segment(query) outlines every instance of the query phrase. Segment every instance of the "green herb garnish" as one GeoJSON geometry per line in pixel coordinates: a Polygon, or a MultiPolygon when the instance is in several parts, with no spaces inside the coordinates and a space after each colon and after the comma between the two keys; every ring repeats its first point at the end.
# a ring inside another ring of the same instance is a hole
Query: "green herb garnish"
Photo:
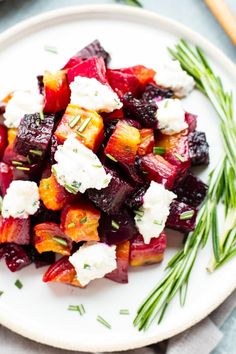
{"type": "Polygon", "coordinates": [[[212,239],[214,256],[208,270],[212,271],[222,265],[230,259],[236,254],[236,187],[235,183],[236,177],[236,126],[234,116],[232,92],[226,92],[219,77],[215,75],[208,63],[202,51],[198,47],[194,48],[182,39],[174,49],[169,49],[172,56],[179,61],[183,69],[194,78],[197,87],[202,93],[208,97],[219,117],[223,143],[225,152],[223,157],[217,165],[209,175],[209,187],[207,196],[198,215],[196,227],[194,231],[189,233],[184,246],[169,262],[167,266],[167,272],[154,289],[148,296],[138,310],[134,323],[140,330],[144,330],[150,327],[153,322],[161,322],[168,307],[178,292],[180,296],[180,304],[183,306],[186,300],[189,278],[199,251],[206,245],[209,235],[212,234],[212,239]],[[220,202],[224,202],[225,210],[225,221],[222,220],[226,226],[225,232],[220,236],[218,230],[218,224],[216,207],[220,202]]]}
{"type": "Polygon", "coordinates": [[[5,293],[3,291],[0,291],[0,296],[1,296],[5,293]]]}
{"type": "Polygon", "coordinates": [[[12,163],[12,165],[18,166],[22,166],[23,164],[23,163],[19,161],[13,160],[12,163]]]}
{"type": "Polygon", "coordinates": [[[90,122],[91,120],[91,116],[90,118],[86,118],[79,128],[78,129],[77,131],[80,133],[81,133],[85,130],[87,126],[90,122]]]}
{"type": "Polygon", "coordinates": [[[103,318],[99,315],[97,317],[97,321],[109,329],[111,329],[112,328],[110,324],[103,318]]]}
{"type": "Polygon", "coordinates": [[[117,230],[121,227],[119,225],[116,221],[112,220],[112,224],[111,222],[113,228],[117,230]]]}
{"type": "Polygon", "coordinates": [[[32,149],[28,151],[30,152],[30,153],[34,155],[41,156],[42,156],[43,152],[39,150],[34,150],[32,149]]]}
{"type": "Polygon", "coordinates": [[[106,158],[107,157],[113,161],[115,162],[119,162],[110,154],[106,154],[106,158]]]}
{"type": "Polygon", "coordinates": [[[91,266],[88,264],[84,264],[84,267],[82,268],[87,269],[91,269],[91,266]]]}
{"type": "Polygon", "coordinates": [[[68,246],[67,241],[61,237],[58,237],[56,236],[52,238],[52,240],[63,246],[68,246]]]}
{"type": "Polygon", "coordinates": [[[72,119],[69,123],[69,127],[72,128],[74,128],[76,124],[80,121],[81,117],[82,116],[78,115],[73,118],[72,119]]]}
{"type": "Polygon", "coordinates": [[[153,147],[153,154],[157,154],[161,155],[165,153],[166,151],[166,149],[162,147],[153,147]]]}
{"type": "Polygon", "coordinates": [[[82,317],[85,313],[85,309],[83,305],[84,304],[79,304],[81,305],[69,305],[68,310],[70,311],[74,311],[78,312],[82,317]]]}
{"type": "Polygon", "coordinates": [[[186,161],[184,157],[181,155],[177,153],[174,154],[177,159],[182,162],[185,162],[186,161]]]}
{"type": "Polygon", "coordinates": [[[130,313],[128,309],[122,309],[118,312],[122,315],[129,315],[130,313]]]}
{"type": "Polygon", "coordinates": [[[44,50],[51,53],[56,54],[58,54],[58,51],[56,47],[49,45],[44,45],[44,50]]]}
{"type": "Polygon", "coordinates": [[[142,210],[133,210],[133,211],[135,214],[136,215],[140,217],[143,217],[144,213],[144,211],[142,210]]]}
{"type": "Polygon", "coordinates": [[[23,285],[19,279],[17,279],[15,283],[15,285],[18,289],[22,289],[23,287],[23,285]]]}
{"type": "Polygon", "coordinates": [[[84,216],[84,217],[80,219],[80,224],[82,224],[86,223],[87,220],[87,216],[84,216]]]}
{"type": "Polygon", "coordinates": [[[17,166],[16,165],[16,169],[24,171],[30,171],[30,168],[29,167],[17,166]]]}
{"type": "Polygon", "coordinates": [[[77,225],[73,222],[72,222],[68,224],[67,227],[69,229],[74,227],[77,225]]]}
{"type": "Polygon", "coordinates": [[[44,121],[45,117],[44,116],[44,112],[42,111],[39,113],[41,121],[44,121]]]}
{"type": "Polygon", "coordinates": [[[193,209],[192,211],[186,211],[180,214],[180,215],[179,219],[182,220],[187,220],[192,218],[194,214],[194,213],[193,209]]]}

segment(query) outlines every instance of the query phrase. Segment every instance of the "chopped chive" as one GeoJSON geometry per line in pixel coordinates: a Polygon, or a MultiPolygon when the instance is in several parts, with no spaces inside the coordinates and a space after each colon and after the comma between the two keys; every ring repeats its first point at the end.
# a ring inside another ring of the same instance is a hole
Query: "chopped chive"
{"type": "Polygon", "coordinates": [[[69,124],[70,129],[71,128],[74,128],[77,123],[78,123],[81,118],[81,117],[82,116],[78,115],[73,118],[72,119],[69,124]]]}
{"type": "Polygon", "coordinates": [[[107,157],[113,161],[115,162],[119,162],[110,154],[106,154],[106,158],[107,157]]]}
{"type": "Polygon", "coordinates": [[[184,157],[181,155],[177,153],[173,154],[177,157],[176,158],[182,162],[185,162],[186,161],[184,157]]]}
{"type": "Polygon", "coordinates": [[[78,129],[78,132],[81,133],[83,132],[91,120],[91,117],[84,120],[84,121],[78,129]]]}
{"type": "Polygon", "coordinates": [[[64,246],[68,246],[67,241],[64,239],[60,237],[55,236],[55,237],[52,238],[52,240],[53,240],[60,244],[64,246]]]}
{"type": "Polygon", "coordinates": [[[22,166],[23,164],[23,163],[19,161],[13,160],[12,163],[12,165],[22,166]]]}
{"type": "Polygon", "coordinates": [[[97,321],[109,329],[111,329],[112,328],[110,324],[103,318],[99,315],[97,317],[97,321]]]}
{"type": "Polygon", "coordinates": [[[78,193],[77,189],[72,186],[71,186],[67,184],[63,186],[65,187],[65,189],[69,192],[73,194],[77,194],[78,193]]]}
{"type": "Polygon", "coordinates": [[[91,269],[91,266],[88,264],[84,264],[84,267],[82,268],[87,269],[91,269]]]}
{"type": "Polygon", "coordinates": [[[17,166],[16,169],[25,171],[29,171],[31,169],[29,167],[17,166]]]}
{"type": "Polygon", "coordinates": [[[154,221],[153,219],[153,224],[159,225],[163,225],[161,224],[163,223],[155,219],[154,221]]]}
{"type": "Polygon", "coordinates": [[[68,224],[67,227],[69,229],[74,227],[77,225],[73,222],[72,222],[68,224]]]}
{"type": "Polygon", "coordinates": [[[104,166],[100,165],[93,165],[93,167],[98,168],[102,168],[104,166]]]}
{"type": "Polygon", "coordinates": [[[135,214],[136,215],[140,217],[142,217],[144,215],[144,211],[140,210],[133,210],[133,211],[135,214]]]}
{"type": "Polygon", "coordinates": [[[69,305],[68,310],[70,311],[74,311],[78,312],[81,316],[85,314],[85,309],[83,305],[84,304],[79,304],[81,305],[69,305]]]}
{"type": "Polygon", "coordinates": [[[27,156],[27,160],[28,164],[31,164],[32,162],[28,154],[27,156]]]}
{"type": "Polygon", "coordinates": [[[5,293],[3,291],[0,291],[0,296],[1,296],[5,293]]]}
{"type": "Polygon", "coordinates": [[[77,131],[76,130],[76,134],[82,138],[84,138],[84,135],[77,131]]]}
{"type": "Polygon", "coordinates": [[[44,121],[44,114],[42,110],[39,114],[40,116],[41,121],[44,121]]]}
{"type": "Polygon", "coordinates": [[[194,214],[194,210],[190,210],[192,211],[186,211],[180,214],[180,220],[187,220],[192,218],[194,214]]]}
{"type": "Polygon", "coordinates": [[[122,315],[129,315],[130,313],[128,309],[122,309],[118,312],[122,315]]]}
{"type": "Polygon", "coordinates": [[[39,127],[40,125],[40,121],[37,119],[35,122],[36,126],[39,127]]]}
{"type": "Polygon", "coordinates": [[[33,149],[29,150],[30,153],[35,155],[42,156],[43,152],[39,150],[34,150],[33,149]]]}
{"type": "Polygon", "coordinates": [[[23,285],[19,279],[17,279],[15,283],[15,285],[18,289],[22,289],[23,285]]]}
{"type": "Polygon", "coordinates": [[[87,216],[84,217],[80,219],[80,224],[82,224],[86,223],[87,219],[87,216]]]}
{"type": "Polygon", "coordinates": [[[113,228],[118,230],[120,227],[118,223],[116,221],[112,220],[112,226],[113,228]]]}
{"type": "Polygon", "coordinates": [[[58,51],[56,47],[48,45],[44,45],[44,50],[51,53],[56,54],[58,54],[58,51]]]}
{"type": "Polygon", "coordinates": [[[161,155],[165,153],[166,151],[166,149],[162,147],[156,147],[158,146],[154,147],[153,148],[153,154],[157,154],[161,155]]]}

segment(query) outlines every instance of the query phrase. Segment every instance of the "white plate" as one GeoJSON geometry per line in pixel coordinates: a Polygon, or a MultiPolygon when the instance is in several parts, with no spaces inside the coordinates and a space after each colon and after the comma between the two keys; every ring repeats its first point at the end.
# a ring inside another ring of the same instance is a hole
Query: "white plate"
{"type": "MultiPolygon", "coordinates": [[[[173,233],[169,240],[165,261],[160,265],[131,270],[129,285],[121,285],[105,280],[94,281],[86,290],[75,289],[61,284],[43,284],[41,279],[44,269],[35,270],[33,266],[23,270],[16,274],[10,273],[1,262],[0,290],[5,290],[0,300],[0,322],[17,333],[40,342],[65,349],[88,351],[109,351],[122,350],[144,346],[170,337],[188,328],[206,316],[222,302],[236,287],[235,269],[236,258],[211,276],[205,271],[211,252],[211,244],[200,253],[191,277],[187,302],[185,308],[180,308],[178,298],[171,304],[163,321],[159,326],[154,325],[146,333],[140,333],[133,327],[132,322],[139,305],[163,274],[165,265],[181,243],[181,236],[173,233]],[[76,313],[67,311],[67,305],[83,303],[86,309],[86,315],[81,317],[76,313]],[[98,313],[112,324],[112,330],[103,327],[95,320],[98,313]],[[119,316],[120,308],[128,308],[131,312],[131,316],[119,316]],[[13,284],[18,277],[25,286],[19,291],[13,284]]],[[[1,52],[0,63],[0,96],[12,89],[31,86],[34,77],[46,68],[55,69],[61,66],[75,52],[97,37],[112,55],[112,66],[116,67],[143,64],[154,68],[158,58],[167,56],[166,46],[172,46],[181,36],[201,46],[206,52],[216,70],[218,71],[227,87],[235,90],[236,71],[234,65],[225,56],[202,37],[176,22],[149,12],[129,7],[106,5],[68,8],[41,15],[20,24],[0,35],[0,48],[1,52]],[[43,51],[44,44],[56,46],[59,50],[59,56],[43,51]]],[[[186,108],[199,115],[199,129],[206,131],[211,150],[211,167],[220,159],[221,147],[216,115],[208,102],[199,92],[195,90],[185,102],[186,108]]],[[[207,170],[201,175],[206,178],[207,170]]]]}

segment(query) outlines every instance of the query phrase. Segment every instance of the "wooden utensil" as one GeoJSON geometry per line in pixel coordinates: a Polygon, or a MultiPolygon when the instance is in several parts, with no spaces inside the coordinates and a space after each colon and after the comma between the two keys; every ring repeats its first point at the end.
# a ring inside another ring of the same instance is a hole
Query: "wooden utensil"
{"type": "Polygon", "coordinates": [[[235,46],[236,44],[236,17],[231,11],[227,5],[224,0],[205,0],[205,2],[213,14],[231,39],[234,44],[235,46]]]}

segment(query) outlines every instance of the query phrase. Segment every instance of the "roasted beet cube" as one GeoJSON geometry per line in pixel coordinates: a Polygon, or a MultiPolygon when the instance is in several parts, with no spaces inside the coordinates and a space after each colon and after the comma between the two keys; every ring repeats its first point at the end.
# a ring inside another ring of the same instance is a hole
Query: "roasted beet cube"
{"type": "Polygon", "coordinates": [[[99,40],[97,40],[97,39],[92,42],[79,51],[76,55],[77,56],[84,60],[86,60],[92,57],[99,57],[103,58],[107,66],[110,60],[110,54],[107,52],[105,50],[102,46],[99,40]]]}
{"type": "Polygon", "coordinates": [[[57,224],[50,222],[40,223],[34,227],[34,238],[33,240],[35,247],[39,253],[50,252],[50,251],[64,255],[70,255],[72,247],[72,241],[65,235],[57,224]]]}
{"type": "Polygon", "coordinates": [[[143,204],[143,198],[148,188],[148,184],[141,186],[136,187],[135,191],[126,201],[126,205],[131,209],[139,209],[143,204]]]}
{"type": "Polygon", "coordinates": [[[45,222],[54,222],[59,224],[60,222],[60,212],[56,211],[48,210],[40,200],[40,206],[36,213],[35,214],[31,216],[31,222],[33,226],[40,223],[45,222]]]}
{"type": "Polygon", "coordinates": [[[188,128],[189,132],[195,131],[196,130],[197,122],[197,115],[191,114],[193,113],[185,112],[185,120],[188,125],[189,129],[188,128]]]}
{"type": "Polygon", "coordinates": [[[49,268],[44,275],[43,280],[45,282],[60,282],[79,287],[82,287],[78,280],[77,280],[75,268],[73,266],[69,261],[68,257],[64,256],[49,267],[49,268]]]}
{"type": "Polygon", "coordinates": [[[153,180],[158,183],[163,184],[166,188],[170,189],[172,188],[177,177],[177,167],[173,165],[166,160],[161,156],[159,155],[149,154],[142,157],[141,158],[141,167],[146,173],[146,179],[150,181],[153,180]]]}
{"type": "Polygon", "coordinates": [[[105,149],[106,156],[110,156],[116,160],[122,163],[129,164],[134,164],[139,144],[140,144],[140,134],[139,130],[131,126],[124,121],[119,121],[116,126],[111,136],[105,149]]]}
{"type": "Polygon", "coordinates": [[[67,73],[69,84],[73,81],[76,76],[80,76],[90,78],[94,78],[101,82],[103,84],[107,84],[106,71],[105,63],[103,58],[101,57],[92,57],[81,63],[69,69],[67,73]]]}
{"type": "Polygon", "coordinates": [[[174,94],[172,90],[168,89],[162,88],[152,83],[148,83],[146,86],[142,96],[143,100],[148,101],[156,100],[158,101],[165,98],[172,98],[174,94]]]}
{"type": "Polygon", "coordinates": [[[22,246],[12,243],[10,244],[6,244],[4,247],[4,255],[6,264],[10,271],[13,272],[17,271],[27,266],[32,263],[31,259],[26,251],[22,246]]]}
{"type": "Polygon", "coordinates": [[[126,163],[122,163],[122,169],[125,173],[125,174],[132,185],[141,184],[145,183],[144,182],[144,176],[142,171],[140,167],[140,160],[138,156],[136,156],[134,164],[126,163]]]}
{"type": "Polygon", "coordinates": [[[160,133],[156,141],[156,145],[165,149],[165,152],[163,156],[166,160],[177,167],[178,177],[181,177],[185,175],[191,164],[190,159],[188,139],[188,131],[187,129],[177,134],[169,135],[165,135],[160,133]]]}
{"type": "Polygon", "coordinates": [[[30,223],[29,219],[11,218],[13,217],[6,218],[0,217],[0,243],[10,243],[12,242],[21,245],[26,245],[30,243],[30,223]]]}
{"type": "Polygon", "coordinates": [[[157,107],[155,103],[153,102],[148,102],[141,99],[135,99],[131,93],[126,93],[123,98],[123,106],[124,112],[126,116],[134,119],[141,123],[143,127],[148,128],[157,128],[157,120],[156,115],[157,107]]]}
{"type": "Polygon", "coordinates": [[[139,93],[140,89],[140,83],[135,74],[131,73],[126,73],[119,70],[109,69],[107,69],[107,75],[108,81],[113,90],[117,93],[117,95],[121,98],[128,92],[132,93],[135,96],[139,93]]]}
{"type": "Polygon", "coordinates": [[[207,165],[209,162],[209,146],[207,142],[205,133],[203,132],[195,131],[190,133],[188,138],[189,144],[191,163],[193,166],[200,165],[207,165]]]}
{"type": "Polygon", "coordinates": [[[129,263],[130,245],[130,241],[126,241],[116,246],[116,256],[117,268],[110,273],[106,274],[106,276],[105,277],[116,282],[121,283],[128,283],[128,271],[129,263]]]}
{"type": "MultiPolygon", "coordinates": [[[[15,166],[14,165],[15,162],[18,163],[20,162],[23,166],[24,165],[28,163],[26,157],[21,155],[14,151],[14,144],[9,144],[5,150],[2,161],[7,164],[15,166]]],[[[21,164],[17,164],[20,166],[21,164]]]]}
{"type": "Polygon", "coordinates": [[[129,196],[132,193],[133,189],[130,184],[120,177],[119,174],[112,170],[106,169],[107,172],[111,173],[112,178],[107,188],[100,189],[102,190],[90,189],[88,191],[88,196],[91,201],[99,208],[104,212],[112,215],[118,213],[129,196]]]}
{"type": "Polygon", "coordinates": [[[150,69],[142,65],[138,65],[130,67],[126,68],[118,69],[116,70],[119,71],[123,73],[135,75],[139,82],[141,86],[146,86],[148,83],[153,82],[153,79],[156,73],[153,69],[150,69]]]}
{"type": "Polygon", "coordinates": [[[110,244],[119,244],[123,242],[131,239],[137,236],[138,232],[135,225],[133,214],[126,208],[122,208],[119,213],[119,214],[112,216],[102,213],[99,223],[99,227],[98,230],[101,241],[110,244]]]}
{"type": "Polygon", "coordinates": [[[47,113],[55,113],[60,111],[65,110],[70,101],[70,90],[69,85],[65,71],[59,71],[54,74],[46,71],[43,78],[44,90],[44,96],[45,102],[44,106],[43,111],[47,113]]]}
{"type": "Polygon", "coordinates": [[[15,142],[14,148],[15,152],[24,156],[30,156],[32,160],[36,160],[42,159],[46,152],[50,141],[54,125],[55,116],[53,114],[47,115],[45,114],[42,121],[41,117],[39,113],[33,114],[26,114],[21,121],[18,132],[15,142]]]}
{"type": "Polygon", "coordinates": [[[7,129],[4,125],[0,124],[0,159],[1,159],[8,144],[8,134],[7,129]]]}
{"type": "Polygon", "coordinates": [[[185,203],[174,200],[171,205],[170,208],[170,213],[167,220],[166,225],[166,227],[182,232],[187,233],[195,229],[195,225],[197,213],[197,210],[193,207],[185,203]]]}
{"type": "Polygon", "coordinates": [[[178,200],[183,202],[194,207],[198,207],[201,204],[205,197],[208,189],[207,185],[200,180],[200,179],[195,176],[191,174],[188,174],[184,179],[179,182],[173,190],[176,195],[177,193],[178,200]]]}
{"type": "Polygon", "coordinates": [[[158,263],[162,261],[164,256],[164,254],[166,247],[166,236],[164,232],[162,232],[158,238],[152,238],[149,244],[145,244],[141,235],[139,235],[134,239],[131,241],[130,252],[130,265],[133,266],[140,266],[158,263]]]}
{"type": "Polygon", "coordinates": [[[153,129],[142,129],[141,128],[140,133],[141,142],[138,149],[138,155],[141,156],[151,153],[155,144],[154,134],[153,129]]]}
{"type": "Polygon", "coordinates": [[[94,151],[97,151],[104,137],[103,126],[103,120],[101,116],[96,112],[92,110],[88,110],[79,106],[75,105],[69,104],[60,122],[57,127],[55,134],[56,138],[62,143],[66,140],[69,135],[75,134],[77,139],[83,143],[86,146],[94,151]],[[84,124],[85,124],[85,128],[81,128],[84,124]]]}
{"type": "Polygon", "coordinates": [[[109,121],[105,122],[104,131],[104,135],[105,141],[103,142],[107,143],[110,137],[114,131],[119,120],[117,119],[113,119],[111,120],[107,120],[109,121]]]}
{"type": "Polygon", "coordinates": [[[0,162],[0,182],[1,194],[3,197],[6,193],[6,191],[13,179],[13,177],[12,170],[10,166],[2,162],[0,162]]]}
{"type": "Polygon", "coordinates": [[[50,142],[49,159],[49,161],[51,165],[56,163],[55,158],[54,160],[55,152],[56,152],[59,145],[60,145],[58,140],[56,136],[54,135],[53,135],[50,142]]]}
{"type": "Polygon", "coordinates": [[[61,214],[61,228],[65,235],[66,235],[72,240],[76,242],[85,241],[99,241],[98,228],[100,216],[100,211],[95,208],[90,201],[86,200],[80,200],[82,201],[77,201],[73,203],[66,205],[61,214]]]}
{"type": "Polygon", "coordinates": [[[30,245],[31,246],[24,246],[24,248],[29,256],[31,260],[35,265],[36,268],[39,268],[47,266],[52,264],[55,263],[55,253],[53,252],[49,252],[39,253],[34,247],[30,245]]]}

